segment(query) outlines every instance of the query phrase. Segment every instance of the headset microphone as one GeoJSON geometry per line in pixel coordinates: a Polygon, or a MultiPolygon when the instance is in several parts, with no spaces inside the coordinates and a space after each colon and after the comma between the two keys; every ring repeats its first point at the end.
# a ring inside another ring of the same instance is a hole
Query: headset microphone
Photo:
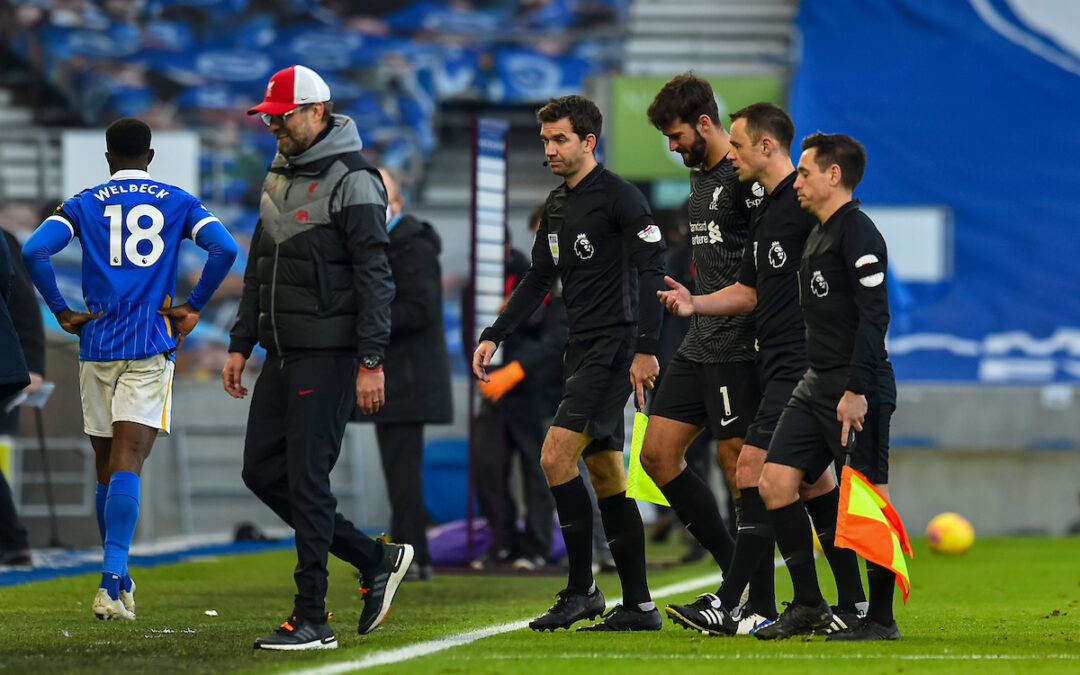
{"type": "Polygon", "coordinates": [[[542,164],[543,167],[548,167],[549,165],[549,163],[546,159],[542,164]]]}

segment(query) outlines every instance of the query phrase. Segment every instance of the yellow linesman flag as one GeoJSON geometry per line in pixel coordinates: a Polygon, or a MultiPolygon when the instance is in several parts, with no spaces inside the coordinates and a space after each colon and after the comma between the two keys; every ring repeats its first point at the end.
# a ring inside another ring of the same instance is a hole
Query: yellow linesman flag
{"type": "Polygon", "coordinates": [[[627,484],[626,495],[631,498],[646,501],[664,506],[671,506],[651,477],[645,472],[641,464],[641,451],[648,420],[648,416],[638,410],[634,417],[631,451],[627,477],[627,484]]]}
{"type": "Polygon", "coordinates": [[[836,546],[851,549],[867,560],[888,568],[894,572],[905,603],[911,588],[904,552],[913,558],[913,552],[901,519],[891,504],[864,475],[848,466],[843,466],[841,478],[841,489],[836,529],[834,540],[836,546]]]}

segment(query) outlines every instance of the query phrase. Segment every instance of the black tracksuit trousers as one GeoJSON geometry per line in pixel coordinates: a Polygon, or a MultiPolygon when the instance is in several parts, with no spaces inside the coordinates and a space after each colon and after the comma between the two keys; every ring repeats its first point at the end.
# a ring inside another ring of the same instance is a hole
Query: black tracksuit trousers
{"type": "Polygon", "coordinates": [[[243,482],[296,532],[297,562],[294,574],[297,590],[293,611],[299,618],[320,621],[324,620],[328,552],[364,571],[381,564],[382,547],[336,511],[337,502],[330,489],[330,475],[339,455],[345,427],[355,405],[356,358],[351,356],[303,353],[285,358],[270,353],[252,393],[244,450],[243,482]]]}

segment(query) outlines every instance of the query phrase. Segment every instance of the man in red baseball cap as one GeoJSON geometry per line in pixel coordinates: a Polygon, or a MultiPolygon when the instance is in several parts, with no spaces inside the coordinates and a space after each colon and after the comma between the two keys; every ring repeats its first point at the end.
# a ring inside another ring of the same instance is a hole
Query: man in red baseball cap
{"type": "Polygon", "coordinates": [[[325,112],[316,119],[322,122],[331,115],[332,109],[330,90],[325,81],[313,70],[301,65],[294,65],[279,71],[272,76],[266,87],[263,102],[248,110],[249,115],[259,114],[277,138],[279,152],[287,156],[299,154],[308,148],[314,140],[315,136],[311,115],[301,114],[315,109],[315,104],[322,103],[325,112]],[[295,116],[294,124],[286,124],[286,120],[295,116]]]}
{"type": "Polygon", "coordinates": [[[382,362],[391,329],[390,305],[395,289],[387,258],[386,191],[377,169],[360,156],[362,144],[356,125],[348,116],[332,113],[329,87],[315,71],[297,64],[273,74],[266,88],[263,102],[247,112],[260,115],[277,139],[278,150],[265,180],[237,320],[230,333],[229,357],[222,374],[225,391],[239,399],[247,394],[240,377],[256,342],[267,350],[266,362],[254,386],[244,446],[243,482],[295,531],[298,560],[294,575],[297,589],[291,614],[281,626],[255,642],[255,648],[281,650],[334,648],[338,644],[325,614],[328,552],[356,566],[363,580],[364,603],[357,629],[363,635],[378,628],[415,554],[411,545],[383,543],[370,539],[337,511],[328,476],[338,457],[345,426],[356,406],[367,415],[377,412],[386,400],[382,362]]]}

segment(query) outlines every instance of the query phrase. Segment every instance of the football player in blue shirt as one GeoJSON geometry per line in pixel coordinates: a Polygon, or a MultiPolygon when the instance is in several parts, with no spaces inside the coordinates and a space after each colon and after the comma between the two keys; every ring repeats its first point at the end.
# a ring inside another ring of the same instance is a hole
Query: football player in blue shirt
{"type": "Polygon", "coordinates": [[[34,283],[64,330],[80,337],[80,385],[85,434],[90,435],[96,458],[98,523],[105,550],[102,580],[91,607],[98,619],[134,619],[134,586],[127,569],[128,552],[139,515],[140,471],[157,435],[169,433],[171,417],[171,391],[175,351],[197,324],[201,310],[226,275],[238,251],[226,228],[198,199],[179,188],[152,180],[146,169],[154,156],[149,126],[138,120],[127,118],[115,122],[105,131],[110,180],[67,199],[34,232],[23,249],[23,258],[34,283]],[[59,291],[49,257],[64,248],[76,236],[82,246],[82,287],[87,311],[71,310],[59,291]],[[174,304],[179,248],[185,237],[210,253],[200,279],[184,304],[174,304]]]}

